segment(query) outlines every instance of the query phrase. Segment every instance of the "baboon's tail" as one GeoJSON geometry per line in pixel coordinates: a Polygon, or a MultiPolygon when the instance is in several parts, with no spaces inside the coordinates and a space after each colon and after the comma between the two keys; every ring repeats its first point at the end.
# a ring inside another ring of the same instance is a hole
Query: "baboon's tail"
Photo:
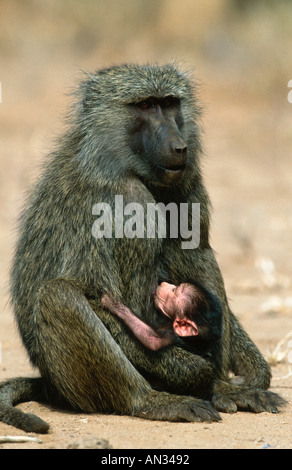
{"type": "Polygon", "coordinates": [[[42,401],[43,391],[43,378],[24,378],[20,377],[18,378],[14,378],[0,383],[0,421],[7,424],[14,426],[27,432],[43,433],[47,433],[49,429],[49,425],[44,421],[33,414],[24,412],[14,407],[17,403],[29,401],[31,400],[42,401]]]}

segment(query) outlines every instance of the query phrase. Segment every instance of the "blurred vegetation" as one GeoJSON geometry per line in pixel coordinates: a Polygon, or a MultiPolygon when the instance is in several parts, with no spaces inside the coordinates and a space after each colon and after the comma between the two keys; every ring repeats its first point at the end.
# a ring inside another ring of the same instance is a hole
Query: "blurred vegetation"
{"type": "Polygon", "coordinates": [[[67,63],[75,63],[82,66],[96,62],[96,67],[114,62],[131,61],[156,61],[179,58],[193,65],[203,62],[216,70],[216,80],[222,79],[227,85],[236,78],[240,81],[240,89],[246,88],[257,93],[277,92],[277,88],[291,77],[292,49],[291,45],[292,29],[292,2],[288,0],[211,0],[196,2],[191,0],[46,0],[0,0],[0,52],[2,60],[19,61],[25,71],[29,71],[53,61],[55,65],[67,63]]]}

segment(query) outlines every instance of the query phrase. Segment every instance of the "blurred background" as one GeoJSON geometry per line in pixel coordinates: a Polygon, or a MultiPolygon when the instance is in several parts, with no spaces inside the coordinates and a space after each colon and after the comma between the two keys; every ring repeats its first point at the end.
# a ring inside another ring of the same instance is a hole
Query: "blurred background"
{"type": "MultiPolygon", "coordinates": [[[[130,62],[154,62],[163,63],[176,60],[183,69],[191,70],[200,83],[200,96],[205,108],[203,120],[206,157],[203,162],[205,180],[213,202],[212,244],[217,253],[232,308],[264,348],[280,339],[291,329],[292,295],[291,279],[292,217],[291,205],[292,187],[292,99],[288,83],[292,78],[292,2],[288,0],[202,0],[0,0],[0,79],[2,87],[0,110],[0,290],[1,295],[0,338],[7,362],[11,348],[18,340],[11,334],[13,322],[8,300],[8,275],[16,237],[16,221],[28,190],[37,176],[40,164],[51,146],[51,141],[63,130],[63,118],[70,103],[69,93],[81,77],[81,70],[92,71],[115,63],[130,62]],[[263,325],[269,325],[268,333],[263,325]]],[[[3,364],[4,375],[10,375],[3,364]]]]}

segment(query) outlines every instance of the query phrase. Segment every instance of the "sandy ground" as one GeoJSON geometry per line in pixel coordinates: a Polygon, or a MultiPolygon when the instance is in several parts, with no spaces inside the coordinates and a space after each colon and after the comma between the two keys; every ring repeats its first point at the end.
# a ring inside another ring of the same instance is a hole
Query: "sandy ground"
{"type": "MultiPolygon", "coordinates": [[[[194,60],[192,49],[183,43],[186,54],[171,50],[171,56],[184,58],[195,66],[204,85],[201,94],[207,108],[204,119],[206,157],[203,162],[205,180],[214,206],[211,237],[225,281],[228,298],[232,309],[267,359],[273,359],[271,390],[280,393],[290,403],[278,414],[240,412],[230,415],[222,413],[222,421],[214,424],[153,422],[131,417],[82,414],[54,409],[34,402],[18,405],[22,410],[36,414],[49,423],[51,430],[49,434],[38,437],[42,442],[0,443],[0,449],[62,449],[73,448],[155,449],[292,449],[292,375],[292,345],[286,336],[292,329],[291,236],[292,165],[291,160],[292,130],[291,116],[292,106],[287,99],[287,81],[292,78],[281,72],[280,61],[276,69],[256,68],[257,60],[254,65],[257,75],[250,75],[248,85],[244,65],[236,61],[237,72],[225,56],[218,68],[205,58],[194,60]],[[280,352],[274,351],[281,340],[280,352]]],[[[34,23],[29,14],[18,21],[13,9],[2,30],[8,38],[3,57],[5,67],[1,68],[2,100],[0,107],[0,224],[0,312],[0,380],[15,376],[38,375],[30,366],[17,332],[8,300],[9,269],[16,237],[15,224],[27,190],[36,176],[39,163],[50,147],[52,138],[62,126],[60,122],[69,100],[64,95],[76,81],[76,70],[83,69],[92,71],[101,65],[130,60],[136,55],[145,60],[160,60],[160,51],[152,47],[152,56],[143,42],[134,44],[134,53],[121,56],[117,44],[101,43],[99,50],[83,59],[86,50],[66,46],[66,37],[74,30],[59,28],[61,44],[49,42],[56,33],[57,25],[50,35],[46,30],[46,16],[37,8],[34,23]],[[13,49],[13,35],[19,37],[18,50],[13,49]]],[[[0,435],[26,436],[24,432],[0,423],[0,435]]],[[[183,20],[178,18],[182,33],[186,35],[183,20]]],[[[14,4],[17,12],[19,4],[5,1],[6,5],[14,4]]],[[[287,63],[286,53],[283,49],[283,64],[287,63]]],[[[252,58],[252,46],[245,57],[252,58]]],[[[268,49],[274,53],[272,40],[268,49]]]]}

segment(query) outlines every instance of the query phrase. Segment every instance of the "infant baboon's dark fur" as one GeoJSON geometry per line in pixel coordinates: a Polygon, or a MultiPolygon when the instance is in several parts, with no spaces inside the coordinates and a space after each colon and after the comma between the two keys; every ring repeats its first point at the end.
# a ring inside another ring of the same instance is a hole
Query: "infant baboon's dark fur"
{"type": "Polygon", "coordinates": [[[209,243],[209,200],[201,175],[200,108],[190,78],[172,65],[158,66],[121,65],[102,70],[88,76],[78,91],[78,102],[72,114],[72,126],[60,141],[57,149],[48,157],[43,174],[33,190],[21,218],[20,233],[11,274],[11,296],[19,331],[32,363],[40,371],[41,379],[13,379],[0,385],[0,420],[29,431],[47,432],[48,426],[36,417],[12,408],[18,402],[33,399],[68,405],[85,412],[115,413],[157,420],[184,421],[217,421],[220,417],[217,410],[233,412],[240,408],[257,412],[266,411],[275,412],[284,401],[277,395],[267,391],[271,376],[269,366],[229,309],[221,274],[209,243]],[[124,303],[138,316],[150,322],[155,313],[150,302],[154,283],[166,272],[171,283],[178,284],[192,278],[215,294],[221,304],[223,319],[222,337],[213,358],[202,357],[174,344],[157,352],[149,351],[134,338],[120,320],[101,307],[100,300],[104,293],[109,293],[116,301],[124,303]],[[200,246],[196,249],[181,249],[182,238],[167,238],[140,238],[114,237],[97,239],[92,233],[94,204],[102,202],[114,207],[115,195],[122,195],[126,204],[133,202],[141,204],[146,213],[147,203],[200,203],[200,246]],[[154,390],[145,378],[151,377],[163,384],[163,391],[154,390]],[[228,379],[230,371],[239,376],[244,385],[238,385],[228,379]]]}

